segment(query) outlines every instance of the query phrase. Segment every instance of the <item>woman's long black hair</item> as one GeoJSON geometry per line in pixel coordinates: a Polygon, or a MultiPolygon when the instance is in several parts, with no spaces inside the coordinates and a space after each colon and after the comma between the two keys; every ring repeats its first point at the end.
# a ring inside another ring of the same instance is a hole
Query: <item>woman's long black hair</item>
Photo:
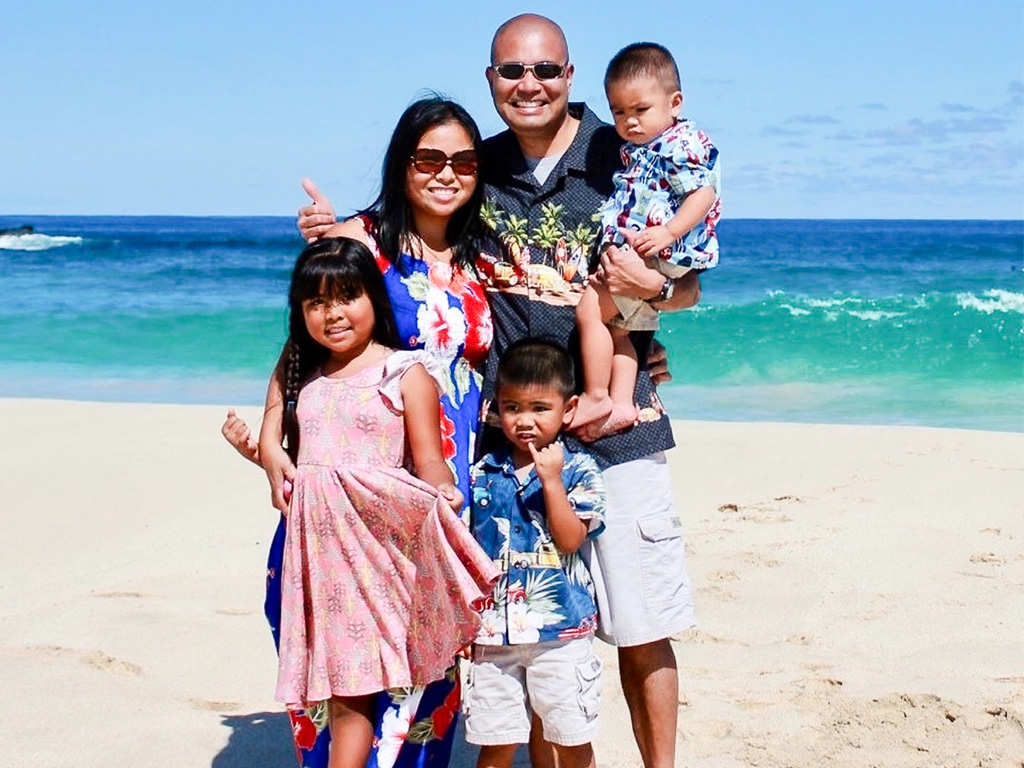
{"type": "Polygon", "coordinates": [[[320,297],[330,300],[349,301],[364,294],[369,298],[374,312],[373,340],[386,347],[398,348],[399,341],[392,308],[381,272],[372,253],[362,242],[348,238],[325,238],[308,245],[300,254],[293,269],[289,292],[289,336],[285,346],[283,430],[289,455],[294,463],[297,457],[299,434],[296,406],[299,390],[315,371],[327,361],[330,352],[310,336],[304,320],[303,301],[320,297]]]}
{"type": "MultiPolygon", "coordinates": [[[[411,235],[417,233],[406,187],[410,160],[425,133],[436,126],[452,123],[460,126],[468,133],[479,162],[482,158],[482,140],[478,127],[466,110],[454,101],[440,96],[434,96],[416,101],[403,112],[393,133],[382,166],[381,190],[377,198],[364,213],[376,216],[379,224],[377,237],[382,253],[398,267],[398,257],[411,235]]],[[[447,225],[446,238],[452,249],[452,264],[464,267],[471,266],[478,257],[480,241],[484,231],[480,213],[484,198],[484,186],[478,172],[476,188],[468,201],[453,214],[447,225]]]]}

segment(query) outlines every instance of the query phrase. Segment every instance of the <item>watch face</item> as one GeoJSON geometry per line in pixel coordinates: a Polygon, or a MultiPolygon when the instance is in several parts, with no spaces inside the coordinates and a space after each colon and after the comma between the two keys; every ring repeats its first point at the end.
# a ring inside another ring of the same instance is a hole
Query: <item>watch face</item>
{"type": "Polygon", "coordinates": [[[658,297],[657,296],[657,301],[662,302],[668,300],[672,295],[674,291],[674,281],[670,278],[666,278],[658,297]]]}

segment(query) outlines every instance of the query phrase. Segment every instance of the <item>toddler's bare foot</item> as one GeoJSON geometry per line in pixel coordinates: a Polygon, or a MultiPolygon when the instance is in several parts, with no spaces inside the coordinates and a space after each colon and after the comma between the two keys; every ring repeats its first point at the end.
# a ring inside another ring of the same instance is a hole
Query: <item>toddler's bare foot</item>
{"type": "Polygon", "coordinates": [[[609,417],[613,410],[614,404],[610,396],[596,397],[585,392],[580,396],[575,414],[569,426],[570,431],[578,430],[588,425],[601,422],[609,417]]]}
{"type": "Polygon", "coordinates": [[[600,438],[629,428],[635,425],[638,417],[638,411],[632,402],[625,403],[614,403],[611,413],[602,421],[597,421],[586,425],[576,433],[577,437],[584,442],[591,442],[600,438]]]}

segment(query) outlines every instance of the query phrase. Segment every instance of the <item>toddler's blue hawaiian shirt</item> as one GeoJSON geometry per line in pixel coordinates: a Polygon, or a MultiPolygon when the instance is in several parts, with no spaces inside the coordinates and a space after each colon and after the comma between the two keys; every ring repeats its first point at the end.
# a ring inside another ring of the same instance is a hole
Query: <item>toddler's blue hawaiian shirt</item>
{"type": "Polygon", "coordinates": [[[618,231],[620,227],[639,231],[668,222],[676,213],[687,195],[703,187],[712,187],[717,197],[704,219],[677,241],[659,254],[659,258],[670,265],[703,270],[717,266],[719,250],[716,228],[721,212],[721,181],[717,150],[705,133],[685,119],[677,122],[647,144],[625,143],[621,150],[624,167],[613,176],[614,191],[601,210],[603,243],[622,244],[623,240],[618,231]]]}

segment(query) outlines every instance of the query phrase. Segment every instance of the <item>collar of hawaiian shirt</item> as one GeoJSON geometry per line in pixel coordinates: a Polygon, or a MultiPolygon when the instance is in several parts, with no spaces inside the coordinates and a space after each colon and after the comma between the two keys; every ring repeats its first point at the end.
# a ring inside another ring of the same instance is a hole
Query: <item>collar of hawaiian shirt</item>
{"type": "Polygon", "coordinates": [[[628,164],[632,158],[641,158],[645,156],[650,156],[654,158],[663,157],[672,160],[677,150],[677,145],[680,135],[687,134],[694,130],[692,121],[685,118],[679,118],[670,127],[646,144],[637,144],[630,142],[624,142],[621,151],[623,164],[628,164]]]}
{"type": "MultiPolygon", "coordinates": [[[[569,104],[569,114],[580,120],[577,133],[564,155],[560,163],[564,168],[582,172],[586,171],[588,151],[592,134],[604,124],[584,102],[574,102],[569,104]]],[[[496,157],[494,161],[500,164],[497,170],[497,176],[506,176],[533,187],[538,186],[532,170],[527,164],[513,133],[509,130],[506,134],[508,144],[496,157]]],[[[557,176],[553,171],[546,183],[552,182],[557,176]]]]}

